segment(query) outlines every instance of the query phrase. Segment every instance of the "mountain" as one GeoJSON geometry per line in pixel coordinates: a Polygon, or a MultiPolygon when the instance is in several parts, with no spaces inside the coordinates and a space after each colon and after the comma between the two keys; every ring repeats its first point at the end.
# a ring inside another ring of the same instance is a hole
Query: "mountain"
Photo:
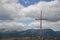
{"type": "MultiPolygon", "coordinates": [[[[0,32],[0,37],[31,37],[33,35],[35,37],[39,36],[41,31],[40,29],[31,29],[27,30],[18,32],[16,31],[12,31],[8,32],[10,31],[6,32],[0,32]]],[[[52,29],[43,29],[42,32],[42,36],[45,37],[60,37],[60,30],[59,32],[51,30],[52,29]]]]}
{"type": "Polygon", "coordinates": [[[57,37],[60,37],[60,31],[56,31],[56,32],[59,36],[57,37]]]}

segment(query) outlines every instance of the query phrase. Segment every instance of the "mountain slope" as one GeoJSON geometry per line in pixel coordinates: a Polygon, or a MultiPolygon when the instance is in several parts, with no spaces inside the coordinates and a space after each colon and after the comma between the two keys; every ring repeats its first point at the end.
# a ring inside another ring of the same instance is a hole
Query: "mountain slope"
{"type": "MultiPolygon", "coordinates": [[[[0,37],[31,37],[32,35],[36,37],[40,35],[41,30],[39,29],[28,29],[30,30],[20,31],[21,32],[14,31],[8,32],[10,31],[6,32],[0,32],[0,37]]],[[[50,29],[44,29],[42,30],[43,32],[42,36],[45,37],[60,37],[60,34],[50,29]]]]}

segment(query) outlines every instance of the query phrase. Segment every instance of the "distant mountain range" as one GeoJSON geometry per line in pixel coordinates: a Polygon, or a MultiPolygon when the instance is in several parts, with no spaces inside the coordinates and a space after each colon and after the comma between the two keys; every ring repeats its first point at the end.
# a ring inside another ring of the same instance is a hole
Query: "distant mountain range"
{"type": "MultiPolygon", "coordinates": [[[[14,31],[2,32],[0,30],[0,37],[31,37],[33,34],[34,37],[41,36],[40,34],[41,30],[39,29],[28,29],[30,30],[20,31],[21,32],[14,31]]],[[[43,29],[42,32],[42,36],[45,37],[59,37],[60,39],[60,31],[54,31],[50,29],[43,29]]]]}

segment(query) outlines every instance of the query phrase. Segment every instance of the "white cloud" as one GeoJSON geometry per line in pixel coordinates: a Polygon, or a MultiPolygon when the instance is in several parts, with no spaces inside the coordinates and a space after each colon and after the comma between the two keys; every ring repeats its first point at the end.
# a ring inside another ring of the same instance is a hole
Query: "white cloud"
{"type": "Polygon", "coordinates": [[[33,22],[31,23],[27,26],[38,27],[40,26],[40,22],[33,22]]]}
{"type": "MultiPolygon", "coordinates": [[[[40,22],[38,21],[31,22],[31,23],[27,25],[27,24],[20,23],[13,21],[11,22],[9,22],[5,23],[7,22],[1,23],[0,24],[0,30],[0,31],[4,32],[11,31],[16,31],[14,30],[19,31],[21,31],[29,29],[33,29],[31,28],[35,29],[39,29],[40,27],[40,22]],[[3,30],[1,30],[1,29],[5,29],[3,30]]],[[[56,31],[60,31],[60,21],[56,22],[45,21],[44,19],[42,26],[43,29],[52,29],[56,31]]]]}
{"type": "Polygon", "coordinates": [[[0,0],[0,10],[1,8],[0,13],[0,20],[19,20],[21,17],[22,19],[27,17],[27,19],[36,18],[38,18],[39,20],[40,16],[40,12],[42,9],[43,13],[43,18],[46,18],[50,21],[59,21],[60,19],[60,4],[59,6],[60,1],[58,0],[53,1],[49,2],[46,2],[42,1],[36,4],[32,5],[31,5],[27,7],[22,6],[18,1],[19,0],[0,0]]]}
{"type": "Polygon", "coordinates": [[[48,2],[43,2],[43,1],[38,3],[34,5],[29,6],[23,9],[22,8],[22,13],[27,17],[34,18],[38,18],[39,20],[40,16],[41,10],[43,11],[43,18],[46,18],[50,21],[60,21],[60,4],[59,6],[60,1],[58,0],[54,1],[48,2]]]}
{"type": "Polygon", "coordinates": [[[5,30],[0,30],[1,31],[5,32],[8,31],[15,31],[13,30],[20,31],[25,30],[25,28],[26,24],[20,23],[14,21],[12,22],[8,22],[0,23],[0,29],[4,29],[5,30]]]}
{"type": "MultiPolygon", "coordinates": [[[[42,25],[42,29],[51,29],[56,31],[60,31],[60,21],[56,22],[44,21],[43,21],[42,25]]],[[[31,27],[35,27],[39,29],[40,27],[40,22],[38,20],[37,22],[33,22],[28,25],[31,27]]]]}
{"type": "Polygon", "coordinates": [[[23,7],[19,2],[18,4],[18,0],[0,0],[0,20],[12,20],[16,19],[17,16],[19,12],[23,7]]]}
{"type": "MultiPolygon", "coordinates": [[[[20,30],[24,30],[25,27],[27,25],[22,23],[17,23],[17,22],[14,22],[15,19],[17,21],[23,19],[24,20],[24,19],[36,19],[36,18],[39,19],[40,18],[40,12],[41,12],[41,10],[43,11],[43,18],[47,18],[49,21],[47,22],[48,24],[45,23],[45,21],[43,21],[43,26],[44,28],[51,28],[55,30],[59,30],[60,27],[59,27],[60,25],[59,24],[60,24],[60,0],[51,1],[51,2],[43,2],[43,1],[39,2],[40,3],[34,4],[34,5],[30,5],[31,6],[25,7],[21,5],[18,1],[18,0],[0,0],[0,20],[4,20],[5,21],[5,20],[13,20],[10,22],[9,23],[7,22],[7,23],[0,23],[0,28],[6,28],[6,32],[7,30],[17,30],[18,29],[20,31],[20,30]],[[52,21],[55,21],[55,22],[52,22],[52,21]],[[56,26],[56,27],[53,27],[53,26],[56,26]],[[52,27],[53,27],[53,28],[52,27]]],[[[35,27],[37,26],[37,27],[39,26],[39,22],[34,22],[28,25],[27,26],[29,26],[29,27],[26,27],[27,29],[30,28],[30,26],[35,26],[35,27]]]]}

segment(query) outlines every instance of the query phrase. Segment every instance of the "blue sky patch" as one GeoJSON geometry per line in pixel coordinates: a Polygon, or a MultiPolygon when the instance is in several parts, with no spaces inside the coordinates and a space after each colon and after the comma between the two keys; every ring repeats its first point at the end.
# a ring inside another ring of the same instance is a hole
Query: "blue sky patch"
{"type": "Polygon", "coordinates": [[[28,24],[32,22],[36,21],[38,20],[20,20],[22,21],[17,21],[23,23],[28,24]]]}
{"type": "Polygon", "coordinates": [[[22,5],[26,7],[37,3],[41,1],[46,1],[47,2],[54,1],[52,0],[28,0],[28,2],[25,0],[19,0],[19,1],[22,5]]]}

